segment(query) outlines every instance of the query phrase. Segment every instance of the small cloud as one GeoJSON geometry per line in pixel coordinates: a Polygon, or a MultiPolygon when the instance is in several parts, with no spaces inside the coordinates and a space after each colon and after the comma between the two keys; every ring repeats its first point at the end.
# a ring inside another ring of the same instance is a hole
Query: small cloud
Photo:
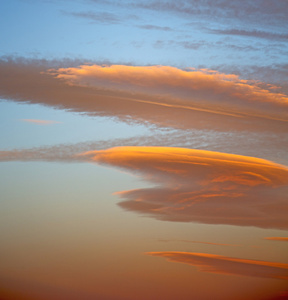
{"type": "Polygon", "coordinates": [[[228,275],[245,276],[253,277],[281,279],[288,280],[288,264],[246,259],[235,258],[218,255],[202,253],[178,252],[148,252],[147,255],[162,257],[166,258],[168,261],[182,263],[190,265],[197,267],[199,271],[204,272],[222,274],[228,275]]]}
{"type": "Polygon", "coordinates": [[[31,119],[22,119],[20,120],[24,122],[33,123],[39,125],[49,125],[63,123],[61,122],[51,120],[47,120],[31,119]]]}
{"type": "Polygon", "coordinates": [[[205,244],[209,245],[224,246],[230,246],[237,247],[241,245],[238,245],[234,244],[218,243],[207,242],[199,241],[185,240],[169,239],[159,239],[159,242],[177,242],[190,243],[205,244]]]}
{"type": "Polygon", "coordinates": [[[109,24],[118,24],[122,22],[122,21],[116,14],[105,12],[63,12],[63,14],[85,19],[98,23],[109,24]]]}
{"type": "Polygon", "coordinates": [[[284,241],[288,242],[288,237],[267,237],[263,239],[267,240],[280,241],[284,241]]]}
{"type": "Polygon", "coordinates": [[[139,28],[149,30],[158,30],[166,31],[170,31],[174,30],[170,27],[164,26],[151,25],[147,24],[149,25],[141,25],[137,27],[139,28]]]}

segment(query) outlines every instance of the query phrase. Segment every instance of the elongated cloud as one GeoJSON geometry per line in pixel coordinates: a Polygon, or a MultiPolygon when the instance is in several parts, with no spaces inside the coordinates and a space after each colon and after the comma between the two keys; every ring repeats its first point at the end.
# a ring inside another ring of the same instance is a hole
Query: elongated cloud
{"type": "MultiPolygon", "coordinates": [[[[177,98],[170,101],[155,101],[160,105],[166,105],[177,108],[194,109],[222,114],[239,116],[249,114],[260,116],[265,113],[258,108],[256,104],[277,106],[288,109],[288,97],[283,94],[276,94],[266,89],[261,88],[254,84],[245,80],[241,80],[238,76],[231,74],[222,74],[212,70],[207,70],[203,69],[198,71],[191,69],[185,71],[177,68],[166,66],[155,66],[141,67],[117,65],[108,66],[90,65],[83,65],[77,68],[62,68],[50,71],[59,79],[63,79],[68,83],[73,85],[101,87],[118,90],[126,92],[129,91],[143,93],[147,93],[158,96],[163,95],[167,97],[177,98]]],[[[282,116],[286,120],[287,112],[282,116]]]]}
{"type": "Polygon", "coordinates": [[[149,252],[145,254],[155,256],[164,257],[169,261],[183,263],[198,267],[198,271],[213,273],[225,274],[230,275],[247,276],[265,278],[283,279],[288,280],[288,264],[254,260],[243,259],[227,257],[218,255],[201,253],[179,252],[149,252]]]}
{"type": "Polygon", "coordinates": [[[209,30],[210,32],[219,34],[228,35],[244,36],[258,38],[269,39],[284,40],[288,40],[288,34],[283,34],[268,32],[256,30],[249,31],[249,30],[230,29],[224,30],[220,30],[212,29],[214,30],[209,30]]]}
{"type": "Polygon", "coordinates": [[[286,132],[288,117],[288,98],[286,94],[277,93],[269,86],[264,88],[255,83],[243,80],[232,74],[224,74],[209,70],[183,70],[166,66],[154,66],[146,67],[118,65],[107,66],[97,65],[83,65],[78,67],[49,69],[49,63],[24,61],[8,61],[0,61],[0,97],[10,100],[48,105],[53,107],[102,116],[115,117],[121,120],[153,124],[162,127],[171,127],[183,129],[192,128],[203,128],[217,130],[242,130],[286,132]]]}
{"type": "Polygon", "coordinates": [[[28,123],[32,123],[40,125],[49,125],[53,124],[62,123],[60,122],[51,120],[47,120],[31,119],[21,119],[21,121],[28,122],[28,123]]]}
{"type": "Polygon", "coordinates": [[[209,245],[224,246],[230,246],[237,247],[241,245],[231,244],[216,243],[208,242],[199,241],[185,240],[180,240],[174,239],[176,240],[166,239],[159,239],[160,242],[175,242],[192,243],[196,243],[209,245]]]}
{"type": "Polygon", "coordinates": [[[284,241],[288,242],[288,237],[266,237],[265,240],[280,241],[284,241]]]}
{"type": "Polygon", "coordinates": [[[163,220],[186,222],[196,222],[212,224],[226,224],[244,226],[255,226],[265,228],[273,228],[288,229],[287,215],[288,209],[288,168],[265,160],[251,157],[207,151],[178,148],[152,147],[119,147],[101,151],[91,151],[80,155],[98,163],[111,165],[127,169],[143,176],[146,180],[158,185],[154,187],[120,192],[117,195],[127,200],[119,204],[123,208],[151,216],[163,220]]]}

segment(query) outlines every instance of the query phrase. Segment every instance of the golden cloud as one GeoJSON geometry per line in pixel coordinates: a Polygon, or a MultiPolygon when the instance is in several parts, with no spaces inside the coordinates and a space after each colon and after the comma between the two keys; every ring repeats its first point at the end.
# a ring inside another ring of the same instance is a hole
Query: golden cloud
{"type": "Polygon", "coordinates": [[[273,228],[288,229],[287,215],[288,209],[288,168],[263,159],[209,151],[167,147],[119,147],[98,151],[90,151],[80,155],[98,163],[111,165],[129,170],[142,176],[146,180],[158,185],[150,188],[118,192],[117,194],[127,200],[118,204],[125,209],[149,215],[158,219],[183,222],[197,222],[211,224],[226,224],[244,226],[255,226],[265,228],[273,228]]]}
{"type": "Polygon", "coordinates": [[[20,61],[0,61],[0,95],[3,99],[48,105],[53,107],[102,116],[115,117],[121,120],[155,124],[161,127],[171,127],[183,129],[202,128],[217,130],[237,130],[286,132],[288,117],[288,98],[285,94],[275,92],[271,86],[244,80],[233,74],[225,74],[210,70],[197,70],[191,69],[183,70],[167,66],[136,66],[114,65],[110,66],[94,65],[82,65],[78,67],[58,68],[51,69],[51,64],[38,61],[20,61]]]}
{"type": "Polygon", "coordinates": [[[287,121],[288,96],[284,94],[272,92],[273,86],[265,89],[255,82],[244,80],[233,74],[225,74],[212,70],[204,69],[196,70],[192,68],[183,70],[168,66],[136,66],[114,65],[109,66],[97,65],[82,65],[76,68],[62,68],[49,71],[58,78],[65,80],[68,84],[101,88],[126,92],[141,93],[157,96],[165,96],[165,100],[161,98],[160,100],[155,99],[154,104],[171,107],[203,111],[239,117],[247,115],[251,116],[281,119],[287,121]],[[266,110],[272,107],[286,109],[285,113],[278,111],[276,117],[266,110]]]}
{"type": "Polygon", "coordinates": [[[216,273],[230,275],[247,276],[265,278],[283,279],[286,280],[288,279],[288,264],[246,259],[234,258],[211,254],[201,253],[179,252],[149,252],[145,254],[153,256],[163,257],[172,262],[176,262],[188,264],[197,267],[199,271],[212,273],[216,273]]]}

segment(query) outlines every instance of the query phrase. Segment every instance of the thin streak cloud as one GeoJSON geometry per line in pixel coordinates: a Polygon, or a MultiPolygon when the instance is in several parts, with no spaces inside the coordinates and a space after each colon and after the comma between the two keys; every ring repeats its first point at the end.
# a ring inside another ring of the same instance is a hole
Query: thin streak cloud
{"type": "Polygon", "coordinates": [[[69,15],[80,18],[85,19],[92,21],[96,23],[100,23],[109,25],[110,24],[118,24],[122,22],[122,20],[116,15],[112,13],[108,12],[63,12],[63,14],[68,15],[69,15]]]}
{"type": "Polygon", "coordinates": [[[31,119],[21,119],[21,121],[35,124],[42,125],[49,125],[62,123],[60,122],[51,120],[47,120],[31,119]]]}
{"type": "Polygon", "coordinates": [[[171,28],[167,26],[161,26],[146,24],[148,25],[139,25],[138,28],[149,30],[153,30],[168,31],[173,31],[172,28],[171,28]]]}
{"type": "Polygon", "coordinates": [[[288,237],[267,237],[263,239],[267,240],[278,241],[283,241],[288,242],[288,237]]]}
{"type": "Polygon", "coordinates": [[[182,263],[194,266],[200,271],[203,272],[215,273],[228,275],[247,276],[251,277],[270,278],[288,280],[288,264],[246,259],[235,258],[218,255],[202,253],[178,252],[170,252],[151,252],[145,253],[148,255],[162,257],[167,259],[168,261],[182,263]]]}
{"type": "Polygon", "coordinates": [[[223,246],[227,246],[238,247],[241,245],[222,243],[214,243],[210,242],[196,241],[188,240],[166,239],[159,239],[160,242],[178,242],[189,243],[204,244],[208,245],[223,246]]]}
{"type": "Polygon", "coordinates": [[[279,33],[269,32],[257,30],[252,30],[252,31],[240,29],[228,29],[224,30],[216,29],[209,29],[210,34],[211,33],[225,35],[229,35],[240,36],[258,38],[264,39],[281,40],[288,40],[288,34],[283,34],[279,33]]]}

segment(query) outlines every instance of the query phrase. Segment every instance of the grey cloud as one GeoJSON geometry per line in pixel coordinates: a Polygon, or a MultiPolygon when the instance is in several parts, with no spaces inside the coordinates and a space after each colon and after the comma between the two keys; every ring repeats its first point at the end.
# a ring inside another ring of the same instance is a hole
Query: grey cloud
{"type": "Polygon", "coordinates": [[[288,34],[283,34],[271,32],[262,31],[258,30],[254,30],[250,31],[249,30],[229,29],[224,30],[216,29],[209,29],[210,34],[211,33],[224,35],[228,35],[241,36],[266,39],[279,40],[288,40],[288,34]]]}
{"type": "Polygon", "coordinates": [[[149,25],[142,25],[136,26],[142,29],[151,30],[169,31],[170,31],[174,30],[170,27],[166,26],[161,26],[153,25],[147,24],[149,25]]]}
{"type": "Polygon", "coordinates": [[[288,12],[288,6],[287,2],[279,0],[278,1],[260,0],[253,1],[245,0],[237,0],[233,1],[225,0],[201,0],[195,1],[182,0],[176,2],[171,0],[165,2],[155,0],[157,1],[149,1],[142,3],[132,2],[136,6],[146,9],[163,12],[167,12],[187,16],[208,17],[212,20],[216,20],[218,21],[224,18],[239,22],[248,21],[252,23],[257,23],[270,24],[279,26],[281,24],[286,27],[287,14],[288,12]]]}
{"type": "Polygon", "coordinates": [[[106,12],[63,12],[64,14],[69,15],[80,18],[83,18],[97,23],[110,24],[118,24],[124,21],[115,14],[106,12]]]}

